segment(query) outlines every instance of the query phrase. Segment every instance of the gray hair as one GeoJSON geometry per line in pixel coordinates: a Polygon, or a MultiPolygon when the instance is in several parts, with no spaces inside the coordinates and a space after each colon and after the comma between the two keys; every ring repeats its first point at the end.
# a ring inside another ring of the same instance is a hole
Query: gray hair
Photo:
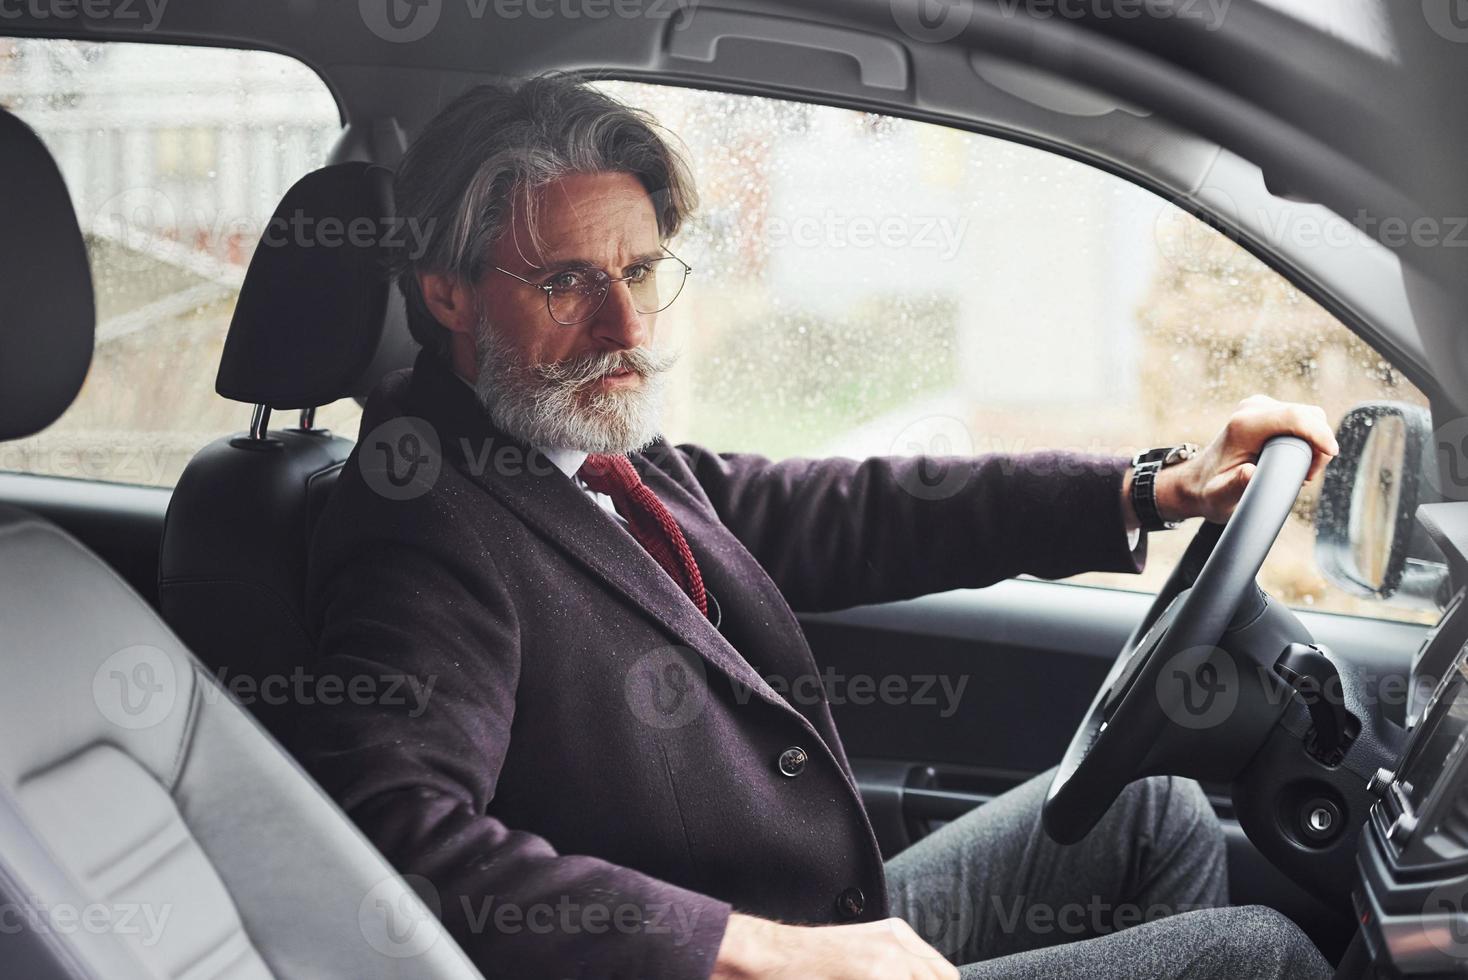
{"type": "Polygon", "coordinates": [[[394,180],[397,213],[427,230],[427,238],[413,253],[401,248],[392,257],[392,271],[405,298],[410,331],[420,344],[437,354],[446,356],[448,335],[426,306],[416,275],[424,271],[455,274],[475,282],[483,273],[486,258],[519,207],[537,248],[534,190],[565,176],[580,173],[625,172],[637,177],[653,201],[661,241],[668,241],[697,207],[697,194],[688,166],[650,113],[626,105],[566,72],[541,74],[518,84],[482,84],[463,93],[432,119],[404,157],[394,180]]]}

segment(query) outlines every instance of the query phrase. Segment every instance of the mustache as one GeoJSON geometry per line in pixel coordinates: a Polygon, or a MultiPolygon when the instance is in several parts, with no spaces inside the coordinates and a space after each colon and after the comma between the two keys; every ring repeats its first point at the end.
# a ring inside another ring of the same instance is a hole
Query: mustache
{"type": "Polygon", "coordinates": [[[593,383],[611,374],[627,371],[634,373],[647,380],[671,369],[679,359],[679,351],[665,348],[653,349],[639,347],[620,351],[607,351],[557,362],[535,365],[532,371],[543,381],[570,388],[579,388],[593,383]]]}

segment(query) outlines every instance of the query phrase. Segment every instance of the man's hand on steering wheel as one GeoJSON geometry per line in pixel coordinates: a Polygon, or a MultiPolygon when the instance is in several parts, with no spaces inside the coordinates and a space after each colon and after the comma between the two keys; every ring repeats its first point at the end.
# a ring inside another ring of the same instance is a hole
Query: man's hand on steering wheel
{"type": "Polygon", "coordinates": [[[1080,723],[1052,779],[1042,815],[1046,831],[1059,843],[1075,843],[1089,832],[1128,783],[1145,775],[1167,774],[1230,782],[1262,743],[1289,702],[1271,688],[1272,669],[1282,644],[1304,632],[1273,607],[1255,579],[1302,489],[1340,451],[1320,408],[1255,396],[1242,401],[1214,441],[1192,459],[1158,472],[1177,474],[1154,488],[1163,520],[1207,517],[1120,653],[1080,723]],[[1219,645],[1231,627],[1249,641],[1219,645]],[[1201,702],[1193,695],[1203,690],[1229,692],[1224,700],[1211,696],[1201,702]]]}
{"type": "Polygon", "coordinates": [[[1340,450],[1324,410],[1317,406],[1280,401],[1258,393],[1240,401],[1220,433],[1193,458],[1159,472],[1156,492],[1159,514],[1168,521],[1179,521],[1198,516],[1216,524],[1228,521],[1255,471],[1255,460],[1267,440],[1277,435],[1295,435],[1307,441],[1315,452],[1305,483],[1315,478],[1340,450]]]}

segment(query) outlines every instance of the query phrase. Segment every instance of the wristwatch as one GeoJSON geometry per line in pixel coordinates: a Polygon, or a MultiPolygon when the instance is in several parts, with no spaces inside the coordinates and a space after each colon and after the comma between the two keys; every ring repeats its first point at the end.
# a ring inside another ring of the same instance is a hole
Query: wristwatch
{"type": "Polygon", "coordinates": [[[1192,458],[1198,451],[1197,444],[1185,443],[1180,445],[1150,449],[1139,453],[1132,460],[1133,478],[1130,488],[1130,499],[1143,531],[1169,530],[1177,527],[1179,522],[1163,521],[1157,507],[1155,493],[1156,476],[1160,470],[1192,458]]]}

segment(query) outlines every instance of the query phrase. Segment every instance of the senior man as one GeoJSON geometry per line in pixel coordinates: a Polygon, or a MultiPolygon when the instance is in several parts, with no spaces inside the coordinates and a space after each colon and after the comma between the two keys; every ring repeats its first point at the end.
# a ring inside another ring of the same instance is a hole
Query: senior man
{"type": "Polygon", "coordinates": [[[1026,572],[1052,579],[1094,569],[1141,571],[1147,528],[1197,515],[1221,522],[1233,511],[1267,437],[1292,432],[1314,445],[1313,477],[1337,450],[1323,411],[1257,396],[1243,402],[1203,452],[1155,472],[1153,493],[1132,495],[1131,459],[1049,452],[957,458],[781,461],[668,444],[658,433],[661,396],[674,355],[656,315],[679,295],[687,266],[666,247],[696,202],[687,167],[650,118],[563,74],[467,91],[430,122],[395,177],[398,211],[432,230],[426,252],[401,258],[397,273],[421,353],[413,369],[389,377],[367,402],[360,443],[319,523],[310,561],[309,612],[320,639],[318,674],[418,676],[435,684],[425,709],[351,702],[303,707],[294,748],[393,864],[431,889],[432,903],[486,975],[514,977],[1325,977],[1322,958],[1290,922],[1265,909],[1228,909],[1223,835],[1196,784],[1163,776],[1133,784],[1084,843],[1060,848],[1039,829],[1045,775],[942,829],[884,865],[824,698],[785,700],[766,678],[795,685],[820,675],[792,610],[826,610],[996,582],[1026,572]],[[1074,908],[1177,912],[1135,925],[1118,915],[1086,914],[1069,929],[1038,929],[1032,911],[1074,908]],[[925,466],[962,488],[940,500],[909,492],[925,466]]]}

